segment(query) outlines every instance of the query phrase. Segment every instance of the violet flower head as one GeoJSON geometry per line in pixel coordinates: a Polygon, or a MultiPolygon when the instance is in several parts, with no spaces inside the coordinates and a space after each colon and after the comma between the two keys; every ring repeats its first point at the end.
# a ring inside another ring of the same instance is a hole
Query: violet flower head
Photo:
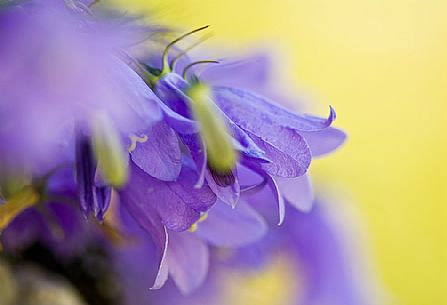
{"type": "MultiPolygon", "coordinates": [[[[147,67],[147,81],[159,99],[159,104],[163,111],[164,123],[175,132],[196,165],[197,179],[196,187],[200,188],[205,182],[213,191],[219,199],[235,207],[242,192],[266,185],[270,188],[279,208],[279,224],[284,220],[284,198],[299,209],[309,210],[312,200],[302,201],[292,191],[288,191],[288,184],[303,183],[305,188],[311,187],[305,175],[312,159],[312,155],[316,156],[334,150],[345,140],[344,132],[329,127],[335,119],[335,112],[331,106],[328,118],[323,118],[295,113],[252,91],[236,88],[208,84],[205,80],[194,75],[188,78],[188,72],[194,65],[215,61],[203,61],[193,62],[186,66],[182,74],[177,72],[176,57],[170,64],[168,60],[169,50],[176,41],[207,27],[203,27],[186,34],[175,40],[167,46],[163,55],[161,67],[147,67]],[[238,176],[238,170],[242,167],[257,174],[263,178],[259,185],[243,185],[238,176]],[[328,144],[324,147],[319,147],[319,139],[328,144]]],[[[150,175],[154,175],[153,170],[146,168],[147,158],[139,152],[141,148],[137,145],[131,156],[134,163],[150,175]]],[[[178,144],[164,142],[164,146],[173,148],[178,144]]],[[[164,167],[174,169],[173,165],[164,167]]],[[[239,70],[232,73],[244,73],[239,70]]],[[[231,76],[226,69],[226,76],[231,76]]],[[[175,176],[175,172],[170,173],[175,176]]]]}
{"type": "MultiPolygon", "coordinates": [[[[152,244],[142,236],[140,242],[115,250],[114,262],[120,274],[125,295],[125,304],[133,304],[143,300],[155,303],[182,304],[225,304],[229,302],[243,302],[231,296],[252,296],[246,302],[262,299],[267,304],[266,300],[271,300],[269,304],[296,305],[332,304],[337,305],[368,305],[374,303],[378,296],[372,287],[365,286],[373,281],[373,275],[357,269],[356,262],[351,260],[349,254],[349,243],[356,241],[345,238],[341,230],[326,213],[325,202],[315,202],[316,206],[310,213],[304,213],[287,206],[289,216],[282,226],[273,227],[261,240],[236,250],[223,247],[212,247],[209,252],[210,271],[203,286],[190,295],[184,295],[176,286],[175,281],[168,281],[164,287],[159,290],[147,292],[146,284],[154,271],[149,268],[142,270],[141,266],[147,264],[149,253],[154,253],[152,244]],[[272,289],[255,290],[266,286],[253,285],[253,282],[264,283],[268,280],[269,284],[280,289],[280,298],[274,299],[275,294],[272,289]],[[275,272],[265,272],[273,268],[280,268],[275,272]],[[247,283],[249,278],[258,280],[247,283]]],[[[269,197],[264,193],[256,198],[263,204],[270,206],[269,197]]],[[[193,264],[189,266],[192,274],[198,264],[193,264]]],[[[138,229],[132,232],[138,235],[138,229]]],[[[201,224],[207,223],[206,219],[201,224]]]]}
{"type": "Polygon", "coordinates": [[[155,271],[150,282],[153,288],[160,288],[171,276],[182,293],[190,294],[202,284],[207,274],[210,246],[237,248],[257,241],[267,233],[267,224],[256,208],[250,205],[249,195],[267,188],[272,205],[275,201],[279,209],[279,224],[284,220],[286,200],[298,209],[308,211],[312,205],[313,197],[310,179],[305,174],[311,162],[312,154],[319,155],[333,151],[345,140],[344,132],[329,127],[335,118],[335,113],[331,107],[328,119],[296,114],[251,91],[229,87],[212,86],[195,76],[187,78],[188,70],[200,62],[191,62],[185,65],[183,76],[175,72],[175,64],[168,62],[169,49],[177,41],[199,30],[195,30],[171,42],[162,56],[162,66],[158,69],[143,63],[140,67],[146,76],[146,81],[153,90],[153,97],[163,111],[163,120],[134,137],[130,146],[130,174],[129,183],[119,191],[121,202],[125,210],[149,235],[154,245],[154,257],[155,271]],[[319,146],[320,139],[327,139],[327,145],[319,146]]]}
{"type": "Polygon", "coordinates": [[[213,246],[232,248],[238,248],[255,242],[264,236],[267,231],[267,225],[262,216],[246,202],[240,202],[234,209],[218,199],[209,186],[205,184],[199,189],[194,186],[197,176],[190,164],[185,163],[176,181],[163,181],[153,178],[142,170],[131,161],[129,185],[120,190],[121,208],[121,217],[115,217],[124,220],[124,228],[134,227],[136,222],[143,230],[137,230],[136,236],[144,241],[150,239],[152,258],[142,267],[152,271],[146,282],[152,289],[158,289],[163,286],[170,276],[183,294],[187,295],[192,293],[202,285],[207,278],[210,252],[209,248],[213,246]]]}

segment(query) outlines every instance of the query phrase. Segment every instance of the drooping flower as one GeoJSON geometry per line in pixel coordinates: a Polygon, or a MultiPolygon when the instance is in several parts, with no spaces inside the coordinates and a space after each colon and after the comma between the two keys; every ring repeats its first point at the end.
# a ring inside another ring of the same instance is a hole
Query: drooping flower
{"type": "Polygon", "coordinates": [[[234,210],[219,200],[209,187],[205,183],[200,189],[194,186],[197,176],[191,164],[184,163],[176,181],[162,181],[150,176],[131,161],[130,170],[130,177],[128,185],[120,190],[120,200],[124,214],[132,216],[133,220],[127,220],[131,223],[138,223],[153,243],[153,258],[152,263],[156,265],[156,271],[148,283],[154,290],[162,287],[170,275],[175,281],[181,292],[187,295],[202,285],[208,271],[209,244],[236,248],[254,242],[263,236],[266,232],[267,227],[262,217],[252,208],[247,204],[241,202],[234,210]],[[195,230],[203,223],[209,230],[195,230]]]}
{"type": "MultiPolygon", "coordinates": [[[[304,133],[311,139],[316,139],[312,150],[316,155],[329,152],[338,147],[344,141],[344,132],[328,127],[336,117],[332,109],[328,119],[295,114],[253,93],[240,89],[211,86],[194,76],[190,81],[171,71],[167,63],[167,47],[163,59],[164,65],[158,70],[147,66],[147,83],[152,87],[165,119],[133,138],[130,148],[130,183],[120,191],[121,202],[136,221],[149,235],[154,243],[156,271],[152,280],[152,288],[161,288],[170,274],[183,293],[190,293],[202,284],[208,269],[208,245],[236,248],[256,241],[264,236],[266,229],[263,217],[240,197],[259,191],[267,185],[271,192],[272,203],[276,201],[280,209],[280,224],[283,220],[285,209],[283,196],[297,208],[308,211],[314,199],[309,179],[305,174],[311,160],[311,149],[304,138],[304,133]],[[332,140],[324,149],[319,149],[319,137],[323,138],[327,130],[333,130],[336,134],[327,136],[332,140]],[[199,228],[193,235],[189,232],[199,228]],[[237,154],[240,160],[235,162],[237,154]],[[232,234],[228,234],[231,226],[232,234]]],[[[185,69],[192,67],[192,62],[185,69]]]]}
{"type": "MultiPolygon", "coordinates": [[[[188,70],[196,64],[210,61],[192,62],[184,68],[182,77],[168,61],[169,47],[182,38],[204,28],[200,28],[180,37],[168,46],[163,55],[162,65],[159,69],[151,67],[147,68],[148,80],[159,100],[163,113],[164,121],[177,135],[195,163],[198,176],[196,186],[200,187],[206,181],[218,198],[234,207],[240,198],[241,186],[237,172],[239,167],[247,168],[261,176],[264,180],[261,184],[267,184],[272,191],[279,207],[279,224],[284,220],[284,197],[293,205],[300,209],[309,210],[312,200],[301,201],[287,185],[300,184],[309,192],[310,185],[309,180],[305,175],[312,159],[312,155],[316,156],[333,150],[343,142],[345,137],[344,132],[330,127],[335,118],[335,112],[331,107],[328,119],[307,115],[296,114],[266,98],[248,90],[208,84],[205,79],[194,76],[187,78],[188,70]],[[240,157],[235,163],[235,155],[240,157]]],[[[144,170],[145,158],[138,151],[138,144],[134,154],[140,155],[135,158],[131,155],[136,165],[144,170]]],[[[223,77],[232,77],[227,68],[223,77]]],[[[231,73],[243,74],[243,69],[235,70],[231,73]]]]}
{"type": "MultiPolygon", "coordinates": [[[[307,214],[288,207],[288,217],[282,226],[273,226],[265,236],[257,242],[237,250],[226,247],[213,247],[209,252],[210,272],[203,286],[190,295],[185,295],[174,285],[177,281],[168,281],[165,287],[155,291],[148,292],[145,284],[149,281],[154,270],[141,268],[148,260],[147,253],[153,253],[153,248],[150,242],[143,238],[136,243],[117,249],[115,253],[115,264],[120,272],[127,304],[144,301],[157,303],[161,302],[174,305],[179,304],[235,304],[245,304],[263,300],[262,304],[295,305],[331,304],[338,305],[349,305],[372,304],[380,297],[374,287],[369,285],[374,282],[374,275],[364,270],[357,269],[357,262],[350,259],[350,249],[356,241],[349,239],[327,214],[325,202],[317,202],[315,208],[307,214]]],[[[256,197],[261,205],[271,206],[270,198],[265,192],[256,197]]],[[[189,271],[197,276],[197,264],[191,264],[189,271]]],[[[198,225],[205,230],[206,219],[198,225]]],[[[201,248],[196,247],[196,252],[201,248]]]]}

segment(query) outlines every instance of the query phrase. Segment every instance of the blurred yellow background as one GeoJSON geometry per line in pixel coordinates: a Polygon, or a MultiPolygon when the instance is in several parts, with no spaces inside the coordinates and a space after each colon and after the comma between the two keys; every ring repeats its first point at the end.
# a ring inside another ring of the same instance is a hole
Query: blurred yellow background
{"type": "Polygon", "coordinates": [[[372,252],[380,278],[391,295],[392,304],[418,305],[425,304],[447,304],[447,201],[447,1],[423,0],[309,0],[135,0],[120,2],[126,9],[152,12],[153,21],[189,30],[205,24],[211,24],[215,36],[209,45],[223,44],[228,48],[248,47],[259,44],[273,46],[283,57],[282,72],[289,83],[309,93],[316,105],[315,110],[322,115],[327,104],[334,105],[338,114],[336,125],[348,131],[349,140],[344,148],[333,155],[315,163],[312,169],[321,179],[335,182],[351,191],[353,200],[358,206],[368,231],[372,252]]]}

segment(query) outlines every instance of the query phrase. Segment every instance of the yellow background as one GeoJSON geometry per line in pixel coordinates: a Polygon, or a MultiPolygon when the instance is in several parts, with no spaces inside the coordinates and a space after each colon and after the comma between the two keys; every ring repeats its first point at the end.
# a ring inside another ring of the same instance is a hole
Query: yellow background
{"type": "Polygon", "coordinates": [[[335,154],[314,164],[312,170],[327,181],[334,180],[350,190],[364,220],[379,275],[391,295],[392,304],[418,305],[447,304],[447,201],[447,1],[421,0],[247,0],[139,0],[123,2],[126,8],[151,11],[155,21],[188,30],[210,23],[215,35],[212,43],[233,48],[256,45],[273,46],[282,56],[282,74],[294,85],[309,94],[316,104],[315,111],[324,114],[323,105],[332,104],[338,112],[337,125],[349,132],[349,140],[344,148],[335,154]]]}

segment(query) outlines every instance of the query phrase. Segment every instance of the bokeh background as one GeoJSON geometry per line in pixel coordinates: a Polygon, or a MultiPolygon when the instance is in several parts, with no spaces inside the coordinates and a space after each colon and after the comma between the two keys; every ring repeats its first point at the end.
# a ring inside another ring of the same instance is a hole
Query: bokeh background
{"type": "Polygon", "coordinates": [[[363,237],[368,245],[368,255],[380,281],[388,292],[392,304],[418,305],[423,304],[447,304],[447,175],[447,1],[441,0],[313,0],[309,1],[293,0],[116,0],[120,5],[130,11],[151,12],[153,22],[189,30],[205,24],[211,24],[214,36],[207,46],[223,46],[229,50],[269,48],[281,59],[277,87],[294,88],[313,101],[313,110],[320,114],[326,113],[328,104],[334,105],[338,114],[337,126],[348,131],[349,140],[343,149],[331,156],[314,163],[311,170],[319,182],[334,185],[354,203],[365,231],[363,237]]]}

